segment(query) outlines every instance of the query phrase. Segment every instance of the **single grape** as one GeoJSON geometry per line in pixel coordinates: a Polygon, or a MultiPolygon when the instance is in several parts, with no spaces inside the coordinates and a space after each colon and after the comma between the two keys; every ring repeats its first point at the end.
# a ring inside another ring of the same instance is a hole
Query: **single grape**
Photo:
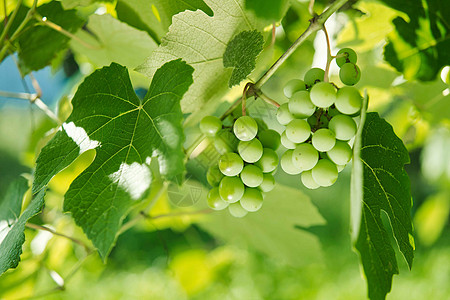
{"type": "Polygon", "coordinates": [[[301,143],[307,140],[311,134],[311,128],[307,121],[302,119],[294,119],[286,126],[286,130],[285,130],[287,138],[294,143],[301,143]]]}
{"type": "Polygon", "coordinates": [[[201,132],[208,136],[215,136],[218,131],[222,128],[222,124],[221,120],[217,117],[213,116],[206,116],[201,120],[199,125],[201,132]]]}
{"type": "Polygon", "coordinates": [[[215,164],[209,167],[206,175],[208,183],[213,187],[215,187],[219,185],[221,180],[224,176],[222,172],[220,170],[217,164],[215,164]]]}
{"type": "Polygon", "coordinates": [[[347,166],[345,165],[336,165],[339,173],[340,172],[343,170],[345,170],[343,169],[347,166]]]}
{"type": "Polygon", "coordinates": [[[330,186],[337,180],[338,176],[338,170],[335,164],[329,160],[327,159],[323,159],[319,160],[315,167],[311,170],[313,179],[319,185],[325,187],[330,186]]]}
{"type": "Polygon", "coordinates": [[[346,165],[350,160],[352,156],[352,150],[350,146],[349,146],[347,142],[341,141],[338,140],[333,148],[327,152],[328,158],[337,165],[346,165]]]}
{"type": "Polygon", "coordinates": [[[262,206],[263,202],[263,198],[262,194],[258,189],[254,188],[246,188],[243,196],[241,200],[240,201],[241,206],[246,210],[249,212],[255,212],[259,210],[262,206]]]}
{"type": "Polygon", "coordinates": [[[319,158],[319,156],[318,152],[312,145],[307,143],[305,143],[298,145],[294,150],[292,155],[293,161],[293,163],[295,166],[303,171],[312,169],[316,164],[319,158]]]}
{"type": "Polygon", "coordinates": [[[269,173],[264,173],[263,176],[263,182],[260,184],[259,189],[264,192],[270,192],[275,186],[275,180],[273,175],[269,173]]]}
{"type": "Polygon", "coordinates": [[[325,71],[319,68],[313,68],[306,72],[306,73],[304,77],[304,81],[306,84],[306,85],[310,87],[314,85],[315,83],[320,82],[324,80],[325,71]]]}
{"type": "Polygon", "coordinates": [[[315,112],[316,108],[316,107],[311,101],[310,97],[310,93],[307,91],[300,91],[295,93],[294,93],[288,103],[289,110],[292,115],[296,118],[306,118],[310,116],[315,112]]]}
{"type": "Polygon", "coordinates": [[[214,210],[222,210],[226,208],[229,204],[229,203],[225,201],[220,197],[219,192],[219,188],[217,187],[213,187],[209,192],[207,196],[207,203],[210,208],[214,210]]]}
{"type": "Polygon", "coordinates": [[[260,185],[262,183],[263,179],[263,173],[261,169],[255,165],[249,164],[244,167],[240,175],[242,181],[246,186],[251,187],[256,187],[260,185]]]}
{"type": "Polygon", "coordinates": [[[362,104],[362,98],[359,92],[356,88],[352,87],[343,87],[337,92],[335,104],[337,110],[343,114],[352,115],[359,112],[361,108],[362,104]]]}
{"type": "Polygon", "coordinates": [[[233,216],[237,218],[241,218],[247,215],[248,213],[248,211],[243,208],[239,202],[235,202],[237,203],[233,203],[228,206],[229,213],[233,216]]]}
{"type": "Polygon", "coordinates": [[[358,66],[352,63],[345,63],[341,68],[339,72],[339,76],[341,81],[346,85],[352,86],[358,82],[359,82],[361,76],[361,72],[358,66]]]}
{"type": "Polygon", "coordinates": [[[285,148],[290,149],[295,149],[296,145],[296,144],[289,140],[286,135],[286,131],[284,131],[281,135],[281,143],[285,148]]]}
{"type": "Polygon", "coordinates": [[[265,130],[258,133],[258,138],[264,148],[270,148],[276,151],[279,147],[281,142],[280,139],[280,135],[277,131],[270,129],[266,130],[265,130]]]}
{"type": "Polygon", "coordinates": [[[277,168],[279,161],[278,154],[272,149],[268,148],[264,148],[262,157],[254,164],[257,166],[265,173],[271,172],[275,170],[277,168]]]}
{"type": "Polygon", "coordinates": [[[244,164],[241,158],[238,154],[231,152],[225,154],[220,157],[218,165],[220,170],[224,175],[229,176],[236,176],[242,171],[244,164]]]}
{"type": "Polygon", "coordinates": [[[290,113],[288,105],[288,103],[283,103],[285,104],[281,104],[277,111],[276,118],[277,116],[277,120],[281,125],[285,125],[287,124],[294,119],[294,116],[290,113]]]}
{"type": "Polygon", "coordinates": [[[304,81],[299,79],[291,79],[286,85],[283,90],[286,97],[289,98],[296,92],[304,90],[306,90],[306,86],[304,81]]]}
{"type": "Polygon", "coordinates": [[[253,163],[259,160],[261,157],[263,153],[263,147],[261,143],[258,139],[255,138],[250,141],[241,141],[238,146],[238,152],[241,157],[244,161],[249,163],[253,163]]]}
{"type": "Polygon", "coordinates": [[[293,163],[293,158],[292,158],[294,150],[290,149],[289,149],[281,156],[280,163],[281,167],[287,174],[294,175],[301,173],[302,170],[295,165],[293,163]]]}
{"type": "Polygon", "coordinates": [[[232,203],[239,201],[242,197],[244,193],[245,188],[240,178],[236,177],[224,177],[221,181],[219,187],[219,194],[222,199],[227,202],[232,203]]]}
{"type": "Polygon", "coordinates": [[[228,152],[232,152],[237,150],[237,146],[239,142],[239,141],[231,131],[231,130],[227,129],[223,129],[218,132],[214,138],[214,146],[218,153],[223,154],[224,154],[228,152]]]}
{"type": "Polygon", "coordinates": [[[312,146],[319,151],[323,152],[331,150],[334,146],[336,142],[336,138],[334,132],[328,129],[324,128],[318,130],[313,134],[312,139],[312,146]]]}
{"type": "Polygon", "coordinates": [[[336,137],[336,139],[345,141],[349,140],[355,136],[357,128],[355,121],[350,117],[345,115],[337,115],[332,118],[329,123],[329,129],[335,133],[336,137]]]}
{"type": "Polygon", "coordinates": [[[327,82],[319,82],[311,88],[310,94],[311,102],[316,106],[322,108],[327,108],[331,106],[335,102],[336,98],[336,91],[333,85],[327,82]]]}
{"type": "Polygon", "coordinates": [[[315,182],[312,176],[312,172],[313,171],[309,170],[301,173],[301,180],[304,186],[309,189],[316,189],[320,187],[320,185],[315,182]]]}
{"type": "Polygon", "coordinates": [[[258,130],[258,126],[256,122],[252,117],[248,116],[240,116],[235,122],[233,126],[233,129],[236,136],[239,140],[244,141],[248,141],[253,139],[256,135],[258,130]]]}
{"type": "Polygon", "coordinates": [[[342,48],[342,49],[338,51],[336,61],[337,65],[340,67],[346,63],[351,63],[356,64],[357,60],[357,55],[355,51],[350,48],[342,48]]]}

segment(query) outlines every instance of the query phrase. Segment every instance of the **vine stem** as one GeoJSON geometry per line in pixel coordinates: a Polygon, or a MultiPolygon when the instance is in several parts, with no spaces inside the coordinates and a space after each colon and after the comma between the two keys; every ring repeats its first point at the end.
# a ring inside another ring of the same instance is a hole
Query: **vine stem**
{"type": "Polygon", "coordinates": [[[324,81],[327,82],[329,82],[329,71],[331,62],[333,58],[333,57],[331,54],[331,45],[329,37],[325,24],[323,24],[323,28],[322,29],[325,35],[327,46],[327,59],[324,77],[324,81]]]}
{"type": "Polygon", "coordinates": [[[345,4],[349,0],[336,0],[321,14],[312,18],[310,24],[306,30],[289,48],[262,76],[254,85],[256,89],[260,89],[267,81],[277,70],[294,52],[311,34],[323,28],[323,25],[329,17],[345,4]]]}
{"type": "MultiPolygon", "coordinates": [[[[23,0],[19,0],[11,16],[5,25],[2,33],[0,37],[0,47],[3,47],[3,43],[6,38],[7,34],[7,33],[12,25],[13,22],[22,4],[23,0]]],[[[7,17],[6,5],[6,1],[4,1],[4,5],[5,21],[7,17]]]]}

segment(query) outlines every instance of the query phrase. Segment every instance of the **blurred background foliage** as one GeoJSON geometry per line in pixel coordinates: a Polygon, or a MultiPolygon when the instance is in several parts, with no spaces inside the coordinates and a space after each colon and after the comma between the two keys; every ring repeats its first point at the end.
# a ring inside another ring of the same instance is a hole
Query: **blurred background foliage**
{"type": "MultiPolygon", "coordinates": [[[[366,298],[366,284],[361,274],[357,256],[352,250],[349,231],[349,188],[351,167],[346,168],[334,186],[311,191],[302,187],[298,176],[288,176],[280,170],[276,175],[279,186],[269,194],[261,211],[239,220],[222,213],[198,214],[194,212],[205,208],[206,193],[204,164],[211,160],[207,149],[188,165],[188,179],[181,187],[168,186],[156,177],[149,197],[141,206],[152,205],[151,219],[144,219],[121,234],[106,264],[97,255],[68,239],[43,231],[27,229],[21,262],[17,269],[8,271],[0,279],[0,299],[19,299],[33,296],[45,299],[351,299],[366,298]]],[[[449,67],[440,68],[438,74],[426,82],[414,79],[410,72],[405,77],[384,60],[384,47],[388,41],[394,45],[401,43],[401,37],[392,21],[397,18],[412,20],[416,18],[392,4],[392,8],[379,1],[359,1],[343,14],[332,17],[326,24],[332,39],[333,49],[350,46],[358,53],[358,63],[363,73],[357,87],[369,93],[369,110],[378,112],[392,124],[396,133],[404,142],[410,152],[411,164],[405,167],[410,177],[414,204],[412,212],[415,230],[416,252],[413,270],[409,271],[405,263],[400,263],[400,276],[394,276],[393,289],[387,299],[446,299],[450,293],[450,132],[449,67]]],[[[40,149],[51,137],[57,126],[37,109],[24,101],[0,98],[0,196],[9,183],[20,174],[30,173],[40,149]]],[[[43,91],[42,100],[58,112],[58,117],[63,121],[70,113],[70,99],[82,79],[96,68],[109,63],[119,57],[129,66],[144,58],[121,52],[120,43],[94,20],[87,26],[116,51],[107,55],[83,51],[73,42],[71,49],[61,54],[52,66],[34,73],[43,91]]],[[[310,18],[307,1],[274,1],[276,10],[270,4],[259,6],[249,0],[246,7],[274,21],[285,15],[277,24],[275,45],[268,42],[257,63],[257,68],[250,77],[254,80],[272,64],[306,28],[310,18]]],[[[63,196],[73,179],[91,163],[96,153],[89,150],[51,181],[44,212],[31,219],[31,223],[47,226],[90,245],[90,243],[68,215],[62,213],[63,196]]],[[[312,66],[325,66],[326,48],[323,33],[318,33],[297,50],[263,88],[264,93],[282,103],[287,101],[282,92],[284,84],[292,78],[300,78],[312,66]]],[[[82,4],[81,13],[98,12],[89,19],[104,18],[110,26],[124,30],[136,38],[144,37],[141,47],[153,47],[154,42],[141,24],[129,26],[109,16],[118,17],[115,8],[127,2],[63,1],[67,6],[82,4]]],[[[30,78],[22,79],[12,56],[0,64],[0,90],[27,93],[31,86],[30,78]]],[[[277,129],[273,109],[258,101],[250,100],[250,114],[263,118],[269,126],[277,129]]],[[[144,92],[149,80],[136,72],[131,73],[138,94],[144,92]]],[[[197,135],[198,128],[193,126],[186,128],[187,144],[197,135]]],[[[240,85],[226,95],[225,100],[234,100],[243,89],[240,85]]],[[[217,103],[215,114],[219,115],[229,106],[228,102],[217,103]]],[[[170,18],[158,30],[155,34],[161,37],[168,29],[170,18]]],[[[331,80],[338,81],[337,66],[332,63],[331,80]]],[[[139,219],[139,208],[130,213],[128,220],[139,219]]],[[[327,1],[316,1],[316,10],[320,12],[327,1]]],[[[15,7],[14,1],[7,1],[7,12],[15,7]]],[[[123,19],[129,17],[121,10],[123,19]]]]}

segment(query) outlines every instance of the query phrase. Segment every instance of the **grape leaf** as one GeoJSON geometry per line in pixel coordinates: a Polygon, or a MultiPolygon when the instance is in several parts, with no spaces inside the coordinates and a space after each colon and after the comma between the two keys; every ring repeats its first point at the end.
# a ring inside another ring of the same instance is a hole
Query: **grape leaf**
{"type": "Polygon", "coordinates": [[[135,94],[126,68],[115,63],[94,72],[80,85],[72,101],[73,112],[56,135],[42,150],[37,161],[33,194],[45,186],[54,175],[66,167],[82,153],[90,149],[96,149],[96,156],[92,164],[75,179],[65,195],[64,210],[70,211],[77,224],[82,227],[88,237],[98,249],[101,256],[105,259],[114,244],[117,233],[124,217],[132,205],[145,196],[151,181],[151,173],[149,168],[150,158],[155,155],[158,159],[161,175],[170,178],[182,174],[184,169],[184,153],[182,149],[184,138],[180,100],[192,82],[193,68],[179,59],[166,63],[155,74],[147,94],[142,102],[135,94]]]}
{"type": "Polygon", "coordinates": [[[450,64],[450,53],[448,50],[450,47],[450,25],[448,21],[450,18],[450,7],[447,0],[417,0],[409,1],[408,5],[404,5],[404,1],[398,0],[393,1],[382,0],[386,5],[398,10],[406,13],[408,17],[408,21],[401,17],[398,17],[393,20],[396,30],[388,36],[388,43],[385,47],[385,59],[408,79],[418,79],[424,81],[429,81],[435,79],[438,73],[443,66],[450,64]]]}
{"type": "MultiPolygon", "coordinates": [[[[70,38],[47,26],[41,24],[36,21],[30,21],[18,40],[19,44],[19,63],[22,73],[26,74],[32,71],[41,69],[50,63],[57,55],[60,51],[65,49],[68,45],[70,38]]],[[[76,10],[64,10],[59,1],[53,1],[42,5],[36,9],[39,15],[60,26],[65,30],[72,33],[79,29],[83,24],[85,20],[77,15],[76,10]]]]}
{"type": "Polygon", "coordinates": [[[117,0],[116,9],[118,19],[123,21],[136,28],[145,31],[158,43],[160,43],[161,39],[166,33],[172,21],[172,16],[180,12],[187,10],[195,11],[196,9],[201,10],[211,17],[213,14],[211,8],[206,5],[203,0],[191,0],[189,1],[181,0],[117,0]]]}
{"type": "Polygon", "coordinates": [[[90,16],[87,27],[88,31],[81,29],[76,34],[77,37],[93,46],[93,48],[89,48],[82,44],[76,40],[71,40],[71,47],[77,52],[88,57],[92,63],[99,67],[108,66],[112,61],[128,67],[133,68],[140,64],[157,46],[155,42],[145,33],[117,20],[110,15],[94,15],[90,16]]]}
{"type": "Polygon", "coordinates": [[[273,0],[269,1],[251,0],[245,0],[245,7],[254,11],[257,16],[264,18],[270,22],[279,21],[283,17],[287,10],[290,4],[289,0],[273,0]]]}
{"type": "Polygon", "coordinates": [[[355,247],[360,254],[363,267],[368,283],[368,293],[370,299],[385,299],[387,293],[391,290],[392,276],[399,273],[394,250],[391,244],[389,235],[383,224],[381,217],[381,210],[388,216],[395,239],[409,266],[411,269],[413,258],[414,242],[412,234],[412,225],[410,212],[412,204],[409,178],[404,168],[405,164],[409,163],[409,157],[408,152],[402,142],[395,134],[391,126],[376,113],[367,113],[365,123],[360,138],[361,142],[360,157],[362,164],[362,174],[353,174],[357,176],[362,176],[362,186],[359,186],[362,204],[360,225],[359,232],[353,234],[356,238],[355,247]]]}
{"type": "Polygon", "coordinates": [[[244,30],[252,30],[260,28],[254,16],[243,9],[243,0],[205,0],[206,4],[213,10],[214,16],[210,17],[201,11],[185,11],[174,16],[169,31],[162,40],[161,45],[152,54],[137,70],[151,77],[157,68],[169,60],[180,57],[195,68],[193,76],[195,80],[181,103],[183,112],[187,113],[205,109],[204,104],[211,100],[224,94],[227,90],[227,84],[232,70],[223,68],[223,55],[229,42],[235,34],[244,30]]]}
{"type": "Polygon", "coordinates": [[[28,183],[26,179],[21,177],[11,183],[4,198],[0,205],[0,275],[2,274],[10,268],[16,268],[20,260],[20,256],[22,252],[22,246],[25,240],[24,232],[26,223],[29,219],[40,211],[43,205],[45,189],[43,189],[35,195],[28,206],[20,216],[22,200],[26,191],[28,190],[28,183]]]}
{"type": "Polygon", "coordinates": [[[311,233],[297,228],[298,226],[306,228],[311,226],[324,225],[325,221],[308,197],[299,190],[277,184],[273,190],[265,195],[264,204],[258,212],[250,213],[241,219],[231,216],[228,210],[213,213],[206,221],[202,221],[200,225],[203,229],[222,240],[228,242],[236,243],[249,246],[278,260],[291,265],[300,266],[322,260],[319,239],[311,233]]]}
{"type": "Polygon", "coordinates": [[[233,71],[229,80],[229,87],[239,84],[243,80],[254,70],[256,58],[263,49],[264,38],[261,33],[256,30],[251,31],[244,31],[235,36],[228,44],[223,57],[223,63],[224,67],[233,67],[233,71]]]}
{"type": "Polygon", "coordinates": [[[76,8],[80,6],[87,6],[93,4],[97,2],[113,2],[113,0],[61,0],[61,2],[63,6],[65,9],[69,9],[76,8]]]}

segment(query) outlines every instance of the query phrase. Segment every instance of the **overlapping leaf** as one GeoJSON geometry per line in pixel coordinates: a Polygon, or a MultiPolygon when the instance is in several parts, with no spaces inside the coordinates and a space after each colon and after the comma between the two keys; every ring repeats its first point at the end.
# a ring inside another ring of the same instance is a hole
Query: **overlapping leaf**
{"type": "Polygon", "coordinates": [[[392,127],[375,113],[368,113],[360,138],[361,142],[360,158],[362,163],[362,174],[352,174],[363,178],[360,187],[353,187],[359,190],[362,203],[360,225],[359,232],[355,233],[355,246],[360,254],[363,267],[368,283],[369,299],[384,299],[391,289],[393,275],[399,272],[394,250],[391,244],[389,234],[382,221],[381,215],[382,211],[388,216],[395,239],[409,266],[412,267],[414,244],[412,233],[412,225],[410,212],[412,204],[409,178],[403,166],[409,162],[408,152],[402,142],[394,133],[392,127]]]}
{"type": "Polygon", "coordinates": [[[184,169],[184,153],[182,149],[184,138],[180,100],[192,82],[192,67],[178,59],[165,64],[155,74],[148,92],[141,102],[134,92],[126,68],[115,63],[94,72],[79,87],[73,99],[73,112],[56,135],[42,150],[37,162],[33,193],[40,191],[54,175],[66,167],[82,153],[90,149],[96,149],[96,157],[92,164],[74,180],[65,196],[64,209],[71,212],[77,224],[81,226],[98,250],[103,258],[107,256],[114,243],[123,218],[134,203],[145,195],[151,182],[151,174],[148,165],[151,157],[157,157],[162,175],[170,178],[182,174],[184,169]]]}

